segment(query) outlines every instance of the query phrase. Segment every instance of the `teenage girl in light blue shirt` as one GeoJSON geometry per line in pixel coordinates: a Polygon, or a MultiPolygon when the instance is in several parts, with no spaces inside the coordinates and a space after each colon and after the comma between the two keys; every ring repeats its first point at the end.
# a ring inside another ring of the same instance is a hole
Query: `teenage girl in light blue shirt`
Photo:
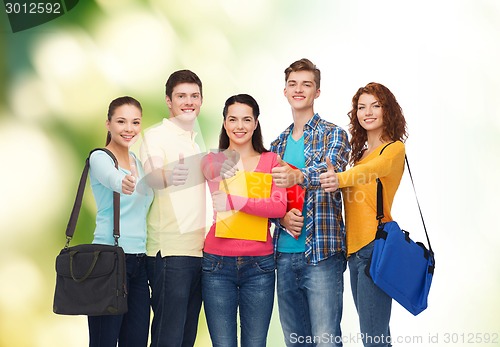
{"type": "Polygon", "coordinates": [[[118,243],[124,250],[126,258],[128,312],[122,315],[88,316],[90,347],[111,347],[122,346],[147,347],[150,316],[150,299],[146,266],[146,217],[153,198],[153,191],[143,183],[144,172],[140,161],[129,150],[130,146],[141,133],[142,108],[139,102],[131,97],[121,97],[112,101],[109,107],[106,125],[108,132],[106,148],[111,151],[118,161],[118,170],[115,166],[113,159],[103,151],[94,151],[90,158],[90,181],[97,207],[96,225],[93,243],[113,245],[113,192],[120,192],[120,236],[118,243]]]}

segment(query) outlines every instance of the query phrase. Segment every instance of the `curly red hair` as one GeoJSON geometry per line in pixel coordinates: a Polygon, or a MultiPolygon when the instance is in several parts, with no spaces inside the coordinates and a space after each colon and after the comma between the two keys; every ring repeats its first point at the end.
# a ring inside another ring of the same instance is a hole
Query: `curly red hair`
{"type": "Polygon", "coordinates": [[[392,92],[382,84],[371,82],[364,87],[360,87],[352,99],[352,108],[348,115],[350,119],[349,130],[352,136],[350,141],[351,149],[350,164],[352,165],[361,159],[367,140],[367,132],[360,124],[357,118],[358,101],[361,94],[369,94],[374,96],[382,107],[383,113],[383,123],[382,140],[387,141],[395,141],[399,140],[404,142],[408,135],[406,125],[406,121],[401,108],[392,92]]]}

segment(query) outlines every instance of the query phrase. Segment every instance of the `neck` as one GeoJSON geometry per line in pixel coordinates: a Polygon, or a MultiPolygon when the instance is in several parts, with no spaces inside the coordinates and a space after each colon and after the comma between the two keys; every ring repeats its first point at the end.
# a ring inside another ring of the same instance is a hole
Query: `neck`
{"type": "Polygon", "coordinates": [[[303,110],[292,110],[292,114],[294,123],[294,129],[293,127],[292,137],[297,140],[298,139],[302,136],[304,127],[307,122],[314,116],[314,112],[312,108],[311,109],[303,110]]]}
{"type": "Polygon", "coordinates": [[[367,135],[367,143],[368,151],[370,151],[376,148],[382,144],[388,142],[382,139],[382,131],[377,131],[375,132],[368,132],[367,135]]]}
{"type": "Polygon", "coordinates": [[[181,119],[181,116],[176,116],[178,117],[170,117],[169,120],[173,123],[175,124],[182,129],[189,132],[193,132],[193,131],[195,120],[185,120],[181,119]]]}
{"type": "Polygon", "coordinates": [[[129,162],[129,149],[128,147],[120,146],[113,142],[111,142],[105,147],[108,149],[114,154],[119,164],[122,168],[125,164],[129,162]]]}
{"type": "Polygon", "coordinates": [[[243,160],[246,158],[254,156],[258,154],[258,152],[254,150],[253,146],[252,146],[251,142],[246,144],[241,145],[237,145],[233,143],[230,143],[228,150],[233,150],[237,152],[241,156],[239,157],[243,160]]]}

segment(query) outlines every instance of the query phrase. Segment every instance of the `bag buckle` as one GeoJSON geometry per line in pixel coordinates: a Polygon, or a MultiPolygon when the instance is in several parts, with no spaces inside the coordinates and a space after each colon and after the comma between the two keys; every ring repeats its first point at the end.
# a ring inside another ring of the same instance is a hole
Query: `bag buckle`
{"type": "Polygon", "coordinates": [[[72,238],[72,237],[67,236],[66,238],[66,242],[64,248],[64,249],[68,249],[69,247],[70,242],[72,238]]]}

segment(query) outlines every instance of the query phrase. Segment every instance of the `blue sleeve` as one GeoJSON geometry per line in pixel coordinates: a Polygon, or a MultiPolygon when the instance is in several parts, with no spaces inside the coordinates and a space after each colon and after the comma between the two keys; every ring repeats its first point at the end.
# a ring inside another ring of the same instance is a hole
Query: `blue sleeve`
{"type": "Polygon", "coordinates": [[[116,169],[113,159],[106,154],[105,152],[101,151],[96,151],[91,154],[90,159],[90,172],[93,177],[100,183],[107,188],[119,193],[123,192],[122,191],[122,181],[126,174],[116,169]]]}

